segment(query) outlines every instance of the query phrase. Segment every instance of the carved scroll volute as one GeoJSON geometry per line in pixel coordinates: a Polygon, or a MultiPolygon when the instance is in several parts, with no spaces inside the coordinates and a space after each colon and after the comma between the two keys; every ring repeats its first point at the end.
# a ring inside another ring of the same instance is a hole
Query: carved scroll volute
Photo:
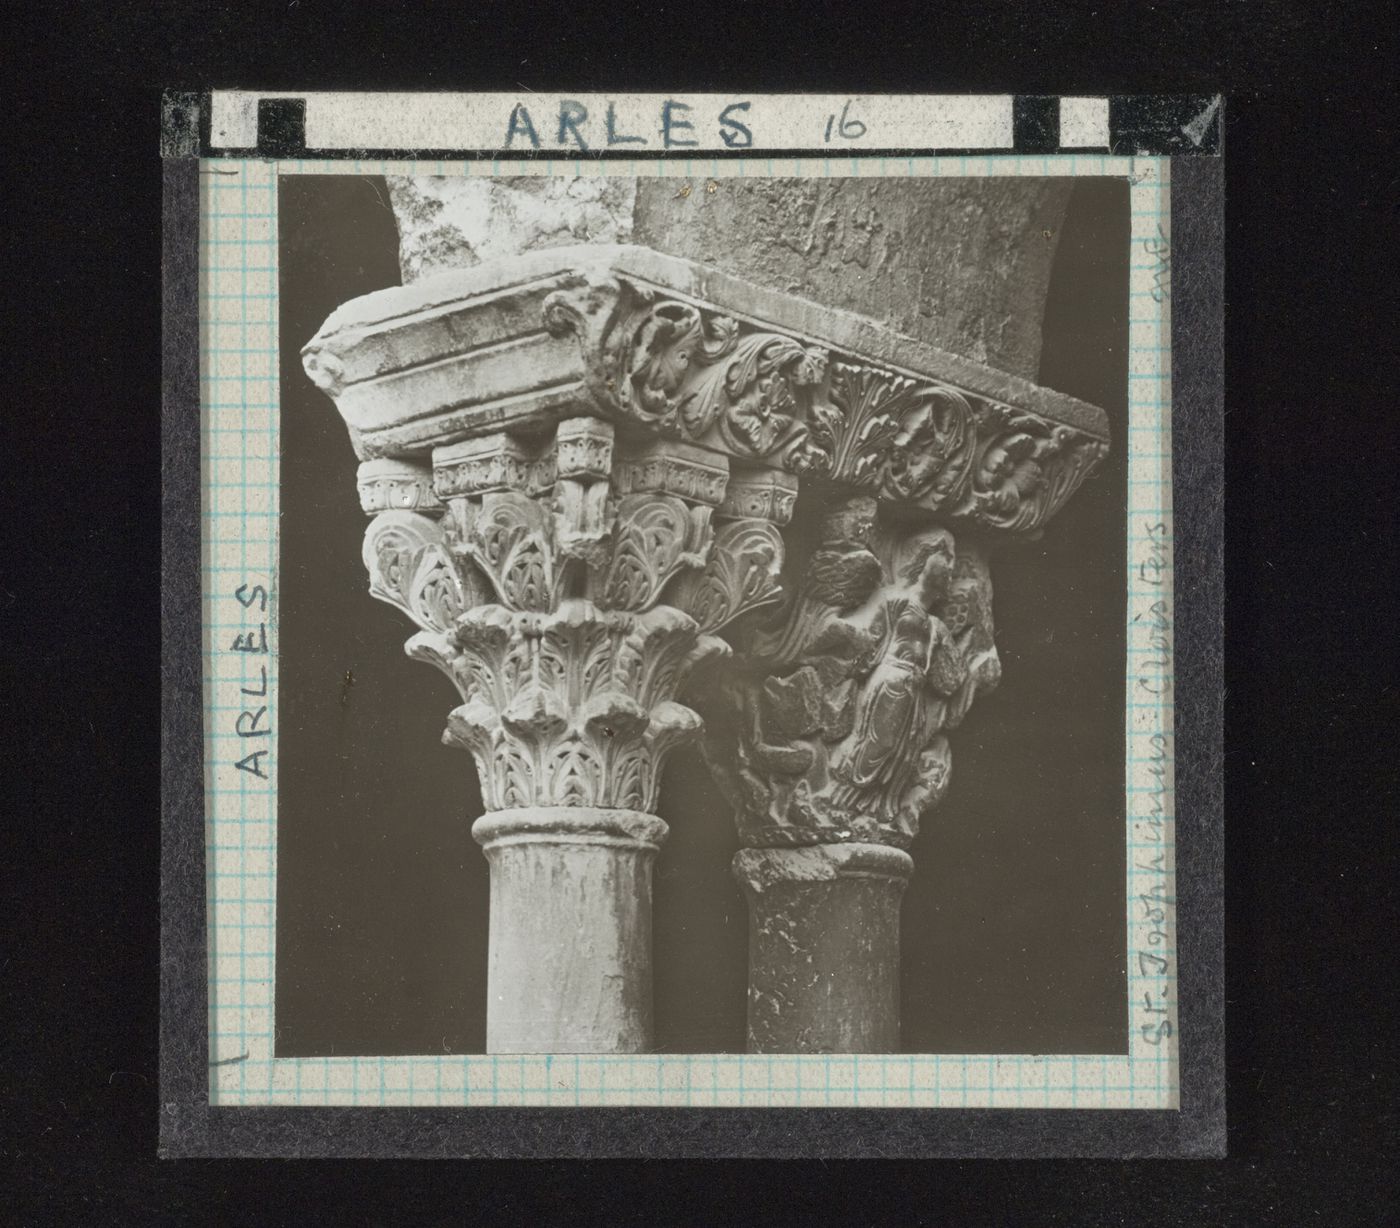
{"type": "Polygon", "coordinates": [[[432,472],[426,465],[405,459],[378,459],[360,464],[357,483],[362,507],[372,518],[365,531],[362,554],[372,596],[401,610],[421,631],[406,643],[408,655],[435,665],[461,689],[462,682],[455,668],[451,637],[456,622],[464,610],[487,599],[488,591],[479,574],[453,557],[440,517],[444,507],[433,490],[432,472]]]}

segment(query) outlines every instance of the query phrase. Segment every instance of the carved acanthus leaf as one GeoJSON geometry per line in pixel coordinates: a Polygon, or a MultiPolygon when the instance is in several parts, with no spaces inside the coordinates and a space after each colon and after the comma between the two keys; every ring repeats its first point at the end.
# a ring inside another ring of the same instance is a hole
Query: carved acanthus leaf
{"type": "Polygon", "coordinates": [[[556,548],[553,522],[545,502],[513,491],[486,494],[479,502],[460,501],[461,519],[454,521],[453,544],[457,551],[472,561],[490,581],[498,600],[510,608],[522,610],[548,610],[556,604],[564,559],[556,548]]]}
{"type": "Polygon", "coordinates": [[[454,664],[465,702],[450,715],[446,740],[469,749],[476,757],[488,810],[515,806],[580,805],[653,810],[660,770],[667,751],[700,733],[700,717],[673,699],[691,667],[706,656],[727,650],[723,642],[700,635],[693,618],[665,606],[639,614],[602,610],[590,602],[570,598],[552,613],[517,612],[493,604],[468,612],[456,627],[454,664]]]}
{"type": "Polygon", "coordinates": [[[601,580],[601,602],[611,609],[642,610],[655,603],[668,582],[682,570],[702,568],[709,554],[712,537],[709,507],[691,507],[675,496],[646,494],[624,496],[619,502],[611,554],[601,580]]]}
{"type": "Polygon", "coordinates": [[[826,359],[822,352],[810,350],[787,336],[761,332],[742,336],[723,360],[700,371],[684,390],[680,406],[681,421],[693,437],[702,439],[713,426],[733,455],[758,458],[769,456],[800,432],[797,422],[805,410],[798,392],[819,384],[826,359]]]}
{"type": "Polygon", "coordinates": [[[783,541],[776,526],[765,520],[743,520],[724,524],[716,534],[708,563],[703,572],[692,572],[682,577],[673,585],[668,597],[674,605],[692,615],[704,631],[716,630],[732,622],[743,614],[777,600],[781,594],[779,582],[783,556],[783,541]]]}
{"type": "Polygon", "coordinates": [[[473,575],[455,567],[440,522],[415,512],[385,511],[374,517],[366,531],[362,556],[370,578],[371,595],[402,610],[423,630],[445,635],[465,608],[485,596],[473,575]]]}

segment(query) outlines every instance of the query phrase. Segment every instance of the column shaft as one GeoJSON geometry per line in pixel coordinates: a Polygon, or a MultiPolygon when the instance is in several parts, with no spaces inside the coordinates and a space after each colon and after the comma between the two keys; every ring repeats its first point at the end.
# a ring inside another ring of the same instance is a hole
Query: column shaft
{"type": "Polygon", "coordinates": [[[748,1048],[756,1053],[832,1053],[895,1052],[899,1048],[900,902],[913,863],[906,853],[886,846],[863,844],[830,844],[796,848],[744,849],[736,856],[733,871],[748,895],[750,914],[748,1048]]]}
{"type": "Polygon", "coordinates": [[[566,1053],[647,1052],[652,1046],[652,864],[667,829],[662,819],[641,812],[580,807],[540,807],[498,811],[480,818],[472,830],[490,862],[490,941],[488,963],[487,1051],[493,1053],[566,1053]]]}

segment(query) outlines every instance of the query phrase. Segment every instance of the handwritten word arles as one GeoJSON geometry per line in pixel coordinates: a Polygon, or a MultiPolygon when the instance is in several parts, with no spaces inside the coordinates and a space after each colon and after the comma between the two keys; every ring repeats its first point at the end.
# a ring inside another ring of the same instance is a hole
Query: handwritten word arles
{"type": "Polygon", "coordinates": [[[669,99],[662,102],[650,122],[629,130],[619,117],[615,103],[609,102],[601,114],[576,100],[561,99],[556,112],[533,114],[526,103],[517,103],[510,112],[503,145],[507,149],[540,149],[545,147],[583,151],[628,146],[673,149],[699,146],[698,127],[713,123],[716,134],[727,148],[746,148],[753,145],[753,132],[745,121],[751,104],[745,101],[730,103],[713,116],[703,116],[688,104],[669,99]]]}
{"type": "MultiPolygon", "coordinates": [[[[236,769],[267,780],[266,761],[270,755],[266,740],[270,735],[270,722],[268,705],[268,673],[266,661],[268,653],[266,619],[261,619],[254,625],[249,621],[233,640],[230,651],[262,657],[257,663],[259,679],[252,683],[245,672],[245,683],[239,690],[246,703],[235,719],[233,731],[239,740],[236,769]]],[[[266,614],[268,597],[267,590],[261,585],[243,583],[234,593],[248,620],[255,614],[266,614]]]]}

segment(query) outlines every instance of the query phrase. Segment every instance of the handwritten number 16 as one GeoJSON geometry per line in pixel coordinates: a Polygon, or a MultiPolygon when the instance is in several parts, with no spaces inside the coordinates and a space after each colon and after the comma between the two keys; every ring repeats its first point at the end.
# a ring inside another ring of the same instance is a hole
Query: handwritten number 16
{"type": "Polygon", "coordinates": [[[847,100],[840,113],[838,125],[838,117],[834,114],[829,116],[826,124],[824,140],[829,143],[833,134],[833,126],[836,126],[837,135],[850,140],[857,139],[865,135],[867,128],[863,122],[848,116],[851,105],[851,100],[847,100]]]}

